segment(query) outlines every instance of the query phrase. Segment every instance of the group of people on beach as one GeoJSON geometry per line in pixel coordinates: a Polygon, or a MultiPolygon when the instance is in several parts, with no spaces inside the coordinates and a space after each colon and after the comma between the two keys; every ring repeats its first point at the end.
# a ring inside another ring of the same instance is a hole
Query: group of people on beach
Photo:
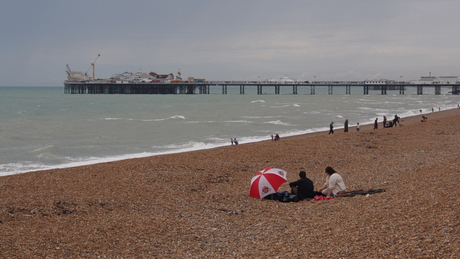
{"type": "MultiPolygon", "coordinates": [[[[383,116],[383,127],[386,128],[392,127],[397,125],[401,126],[400,121],[400,117],[397,115],[395,115],[393,120],[388,122],[386,116],[383,116]]],[[[334,134],[334,122],[331,122],[329,126],[330,129],[328,134],[334,134]]],[[[349,125],[348,119],[346,119],[344,125],[344,132],[348,132],[348,123],[349,125]]],[[[374,129],[378,129],[378,118],[376,118],[374,122],[374,129]]],[[[356,131],[360,131],[360,126],[359,121],[356,126],[356,131]]]]}
{"type": "Polygon", "coordinates": [[[307,177],[305,171],[299,171],[299,180],[289,183],[291,189],[290,193],[295,195],[301,200],[312,199],[318,195],[328,197],[334,197],[342,194],[346,194],[346,187],[342,178],[331,166],[327,166],[325,170],[326,175],[326,180],[323,186],[319,190],[315,191],[313,181],[307,177]]]}
{"type": "MultiPolygon", "coordinates": [[[[271,135],[271,140],[274,141],[279,141],[280,139],[280,137],[278,133],[274,134],[276,135],[271,135]]],[[[238,142],[236,138],[231,138],[231,145],[238,145],[238,142]]]]}
{"type": "Polygon", "coordinates": [[[279,141],[280,139],[280,137],[278,133],[274,134],[276,135],[271,135],[271,140],[274,141],[279,141]]]}
{"type": "MultiPolygon", "coordinates": [[[[383,128],[389,128],[395,126],[395,127],[399,125],[400,126],[401,126],[400,122],[400,118],[396,113],[392,121],[387,121],[387,120],[386,116],[383,116],[383,122],[382,124],[383,128]]],[[[378,129],[378,118],[376,118],[374,122],[374,129],[378,129]]]]}

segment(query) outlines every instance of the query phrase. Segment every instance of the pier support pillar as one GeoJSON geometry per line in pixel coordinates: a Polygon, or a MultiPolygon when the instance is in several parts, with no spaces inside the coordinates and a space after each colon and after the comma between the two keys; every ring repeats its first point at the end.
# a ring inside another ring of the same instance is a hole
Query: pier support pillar
{"type": "Polygon", "coordinates": [[[333,87],[334,86],[330,85],[328,87],[328,94],[331,95],[333,94],[333,87]]]}
{"type": "Polygon", "coordinates": [[[280,92],[280,85],[275,85],[275,94],[278,94],[279,96],[280,92]]]}
{"type": "Polygon", "coordinates": [[[260,95],[261,95],[263,90],[262,89],[262,85],[257,85],[257,94],[260,95]]]}
{"type": "Polygon", "coordinates": [[[315,86],[313,85],[311,85],[311,95],[314,95],[315,93],[315,86]]]}
{"type": "Polygon", "coordinates": [[[297,89],[298,91],[297,86],[297,85],[293,85],[293,94],[297,94],[297,89]]]}
{"type": "Polygon", "coordinates": [[[423,86],[421,85],[417,85],[417,95],[423,95],[423,86]]]}
{"type": "Polygon", "coordinates": [[[400,85],[399,88],[399,94],[405,95],[404,94],[405,86],[404,85],[400,85]]]}
{"type": "Polygon", "coordinates": [[[244,86],[245,85],[240,85],[240,94],[244,94],[245,93],[244,86]]]}
{"type": "Polygon", "coordinates": [[[227,94],[227,85],[222,85],[222,94],[227,94]]]}
{"type": "Polygon", "coordinates": [[[381,88],[381,93],[382,95],[386,95],[387,93],[387,87],[389,86],[386,85],[382,85],[381,88]]]}
{"type": "Polygon", "coordinates": [[[364,95],[368,95],[369,93],[369,86],[368,85],[364,85],[363,88],[363,93],[364,95]]]}
{"type": "Polygon", "coordinates": [[[350,85],[346,85],[346,94],[350,95],[351,93],[351,86],[350,85]]]}
{"type": "Polygon", "coordinates": [[[441,93],[441,86],[439,85],[435,85],[435,95],[440,95],[441,93]]]}

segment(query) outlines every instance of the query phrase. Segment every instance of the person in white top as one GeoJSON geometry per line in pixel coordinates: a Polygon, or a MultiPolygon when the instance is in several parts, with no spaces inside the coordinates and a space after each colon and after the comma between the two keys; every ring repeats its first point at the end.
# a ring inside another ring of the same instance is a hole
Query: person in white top
{"type": "Polygon", "coordinates": [[[339,194],[345,194],[346,192],[346,188],[344,182],[342,178],[332,167],[328,166],[327,168],[326,166],[325,172],[327,175],[326,179],[326,183],[323,186],[319,191],[320,192],[324,195],[328,197],[332,196],[336,196],[339,194]]]}

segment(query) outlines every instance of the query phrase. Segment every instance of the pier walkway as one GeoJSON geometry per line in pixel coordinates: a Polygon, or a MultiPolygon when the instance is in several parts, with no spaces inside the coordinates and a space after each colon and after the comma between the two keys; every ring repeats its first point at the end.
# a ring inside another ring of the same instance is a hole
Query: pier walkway
{"type": "Polygon", "coordinates": [[[245,81],[208,81],[203,83],[185,82],[157,83],[120,83],[108,82],[104,80],[79,82],[64,81],[64,93],[69,94],[210,94],[210,86],[221,87],[221,94],[228,94],[228,87],[239,87],[239,94],[245,94],[248,88],[255,89],[258,95],[266,94],[265,89],[275,90],[272,94],[288,94],[298,94],[300,88],[308,88],[311,95],[315,94],[318,88],[327,88],[327,93],[333,95],[334,88],[345,87],[345,94],[351,94],[351,89],[358,87],[362,88],[362,93],[367,96],[370,90],[378,90],[382,95],[386,95],[388,90],[394,90],[399,91],[399,94],[404,94],[407,87],[416,87],[417,91],[417,95],[423,95],[425,89],[430,94],[441,95],[441,88],[448,88],[453,95],[460,95],[460,83],[450,84],[412,84],[407,82],[389,83],[340,82],[306,82],[302,83],[298,82],[280,83],[245,81]]]}

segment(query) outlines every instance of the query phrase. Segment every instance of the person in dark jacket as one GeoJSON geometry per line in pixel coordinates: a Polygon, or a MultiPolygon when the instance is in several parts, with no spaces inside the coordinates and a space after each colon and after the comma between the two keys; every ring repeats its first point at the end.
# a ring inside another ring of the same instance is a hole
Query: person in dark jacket
{"type": "Polygon", "coordinates": [[[288,185],[291,187],[291,192],[292,194],[296,194],[298,196],[299,200],[302,200],[310,198],[314,198],[316,194],[314,190],[314,186],[313,181],[306,177],[306,172],[304,171],[300,171],[299,174],[300,179],[294,182],[292,182],[288,185]]]}

